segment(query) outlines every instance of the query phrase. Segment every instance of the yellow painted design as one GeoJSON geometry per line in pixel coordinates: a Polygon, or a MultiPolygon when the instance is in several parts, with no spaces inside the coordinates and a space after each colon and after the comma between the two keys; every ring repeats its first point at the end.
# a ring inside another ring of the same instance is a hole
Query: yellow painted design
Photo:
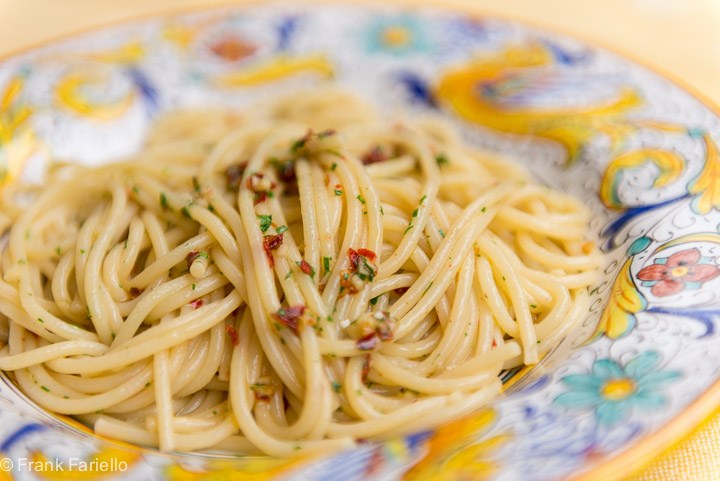
{"type": "Polygon", "coordinates": [[[89,57],[94,60],[114,64],[134,64],[140,61],[146,52],[145,48],[141,42],[133,41],[125,44],[117,48],[90,54],[89,57]]]}
{"type": "MultiPolygon", "coordinates": [[[[114,476],[118,473],[125,472],[141,459],[140,453],[111,447],[105,447],[96,453],[89,456],[84,460],[85,464],[73,463],[78,465],[71,467],[66,464],[61,467],[64,469],[37,471],[36,476],[40,479],[55,481],[85,481],[102,479],[114,476]]],[[[47,457],[40,451],[31,453],[31,461],[37,465],[52,466],[54,460],[47,457]]]]}
{"type": "Polygon", "coordinates": [[[668,185],[679,178],[683,172],[686,163],[676,152],[648,148],[633,151],[620,155],[612,160],[604,173],[600,189],[600,195],[603,202],[607,207],[618,209],[624,208],[618,194],[618,185],[625,170],[638,167],[648,162],[653,163],[659,170],[659,175],[654,179],[653,187],[658,188],[668,185]]]}
{"type": "Polygon", "coordinates": [[[614,99],[602,104],[573,108],[551,108],[511,106],[494,101],[492,96],[482,92],[482,86],[491,86],[497,92],[505,94],[531,86],[533,82],[553,60],[551,52],[539,43],[508,48],[493,56],[475,60],[444,73],[437,87],[436,97],[448,105],[463,119],[509,133],[534,135],[559,142],[567,149],[569,162],[575,161],[582,145],[598,133],[609,135],[614,147],[634,128],[623,119],[625,114],[640,105],[642,101],[636,91],[628,88],[621,90],[614,99]]]}
{"type": "Polygon", "coordinates": [[[486,409],[470,417],[438,427],[428,442],[428,451],[419,463],[414,466],[406,473],[404,479],[408,481],[450,481],[466,479],[479,480],[485,479],[495,472],[497,468],[494,462],[488,459],[489,455],[501,445],[511,440],[511,435],[498,435],[482,441],[475,441],[495,422],[497,415],[493,409],[486,409]]]}
{"type": "Polygon", "coordinates": [[[397,48],[406,46],[412,39],[412,34],[408,29],[402,26],[389,26],[382,31],[382,41],[386,46],[397,48]]]}
{"type": "Polygon", "coordinates": [[[292,459],[281,459],[266,457],[259,457],[255,458],[246,458],[234,460],[227,460],[209,461],[204,470],[198,470],[186,468],[179,464],[173,464],[168,466],[165,471],[167,481],[232,481],[236,480],[249,481],[264,481],[272,479],[288,471],[291,467],[295,467],[307,459],[296,458],[292,459]]]}
{"type": "Polygon", "coordinates": [[[0,186],[19,175],[26,161],[36,149],[38,143],[35,134],[28,124],[33,111],[30,107],[20,102],[20,96],[25,84],[24,77],[17,75],[10,79],[4,90],[0,94],[0,186]]]}
{"type": "MultiPolygon", "coordinates": [[[[11,472],[3,468],[4,469],[0,469],[0,481],[13,481],[13,477],[11,472]]],[[[4,467],[11,466],[13,462],[11,458],[8,458],[5,454],[0,452],[0,467],[4,467]]]]}
{"type": "Polygon", "coordinates": [[[653,254],[657,253],[674,246],[695,242],[706,242],[720,244],[720,235],[711,232],[709,233],[698,233],[682,236],[669,241],[656,249],[653,254]]]}
{"type": "Polygon", "coordinates": [[[637,289],[632,279],[630,269],[632,258],[630,256],[624,263],[613,285],[607,305],[602,314],[594,339],[603,334],[612,339],[616,339],[628,333],[634,326],[636,322],[635,315],[645,309],[647,301],[637,289]]]}
{"type": "Polygon", "coordinates": [[[125,113],[133,103],[136,95],[131,91],[122,97],[101,102],[89,99],[82,91],[83,87],[95,85],[102,85],[108,81],[108,73],[96,71],[70,73],[60,80],[56,87],[56,98],[61,105],[79,115],[102,121],[116,119],[125,113]]]}
{"type": "Polygon", "coordinates": [[[636,385],[633,379],[627,378],[621,378],[617,379],[611,379],[605,383],[601,390],[601,395],[606,399],[612,401],[619,401],[625,399],[631,395],[636,391],[636,385]]]}
{"type": "Polygon", "coordinates": [[[223,85],[237,87],[251,87],[279,80],[302,73],[316,73],[323,77],[332,77],[334,73],[334,68],[328,59],[323,55],[296,57],[279,56],[266,62],[244,68],[235,72],[218,76],[216,80],[223,85]]]}
{"type": "Polygon", "coordinates": [[[692,203],[692,207],[694,211],[700,214],[707,214],[713,209],[720,210],[720,157],[717,146],[706,133],[703,137],[706,147],[706,161],[702,171],[688,186],[688,192],[692,195],[697,196],[692,203]]]}

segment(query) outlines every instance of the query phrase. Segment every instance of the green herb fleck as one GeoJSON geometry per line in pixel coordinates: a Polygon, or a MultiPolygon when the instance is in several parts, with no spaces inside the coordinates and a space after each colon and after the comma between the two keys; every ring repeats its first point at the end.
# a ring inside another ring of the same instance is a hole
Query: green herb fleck
{"type": "Polygon", "coordinates": [[[335,171],[337,167],[337,163],[336,162],[333,162],[330,169],[331,171],[335,171]]]}
{"type": "Polygon", "coordinates": [[[340,189],[334,189],[334,192],[336,196],[341,196],[343,193],[344,192],[340,189]]]}
{"type": "Polygon", "coordinates": [[[413,223],[409,223],[408,227],[405,229],[404,234],[405,234],[409,231],[414,227],[412,224],[413,223]]]}
{"type": "Polygon", "coordinates": [[[481,212],[486,212],[486,210],[487,210],[485,206],[484,206],[481,208],[481,212]]]}
{"type": "Polygon", "coordinates": [[[438,166],[448,165],[449,164],[449,160],[445,153],[437,153],[435,157],[436,162],[438,166]]]}
{"type": "Polygon", "coordinates": [[[442,229],[438,229],[438,231],[442,238],[446,237],[445,236],[445,232],[442,229]]]}
{"type": "Polygon", "coordinates": [[[413,218],[417,217],[419,210],[417,207],[413,212],[412,215],[413,218]]]}
{"type": "Polygon", "coordinates": [[[196,290],[196,284],[192,284],[192,290],[196,290]]]}
{"type": "Polygon", "coordinates": [[[332,389],[335,393],[339,393],[341,389],[341,384],[336,381],[333,381],[332,384],[332,389]]]}
{"type": "Polygon", "coordinates": [[[374,306],[376,305],[380,296],[376,296],[376,297],[370,299],[369,303],[374,306]]]}
{"type": "Polygon", "coordinates": [[[55,250],[55,251],[58,256],[61,256],[62,252],[62,251],[60,246],[57,246],[55,250]]]}
{"type": "Polygon", "coordinates": [[[160,204],[163,209],[167,209],[169,208],[168,203],[168,201],[165,193],[161,192],[160,195],[160,204]]]}
{"type": "Polygon", "coordinates": [[[39,386],[42,387],[40,388],[46,392],[50,392],[50,389],[45,386],[41,386],[43,385],[39,386]]]}
{"type": "Polygon", "coordinates": [[[37,318],[37,321],[41,323],[45,323],[44,322],[42,318],[37,318]]]}
{"type": "Polygon", "coordinates": [[[366,202],[363,196],[359,194],[355,197],[363,204],[367,203],[366,202]]]}
{"type": "Polygon", "coordinates": [[[266,232],[270,227],[272,222],[272,216],[270,215],[258,215],[257,218],[259,219],[260,223],[260,229],[262,232],[266,232]]]}
{"type": "Polygon", "coordinates": [[[330,263],[332,259],[331,257],[323,257],[323,266],[325,270],[325,272],[330,272],[330,263]]]}
{"type": "Polygon", "coordinates": [[[282,225],[276,228],[276,230],[277,234],[281,234],[289,230],[287,226],[283,225],[282,225]]]}

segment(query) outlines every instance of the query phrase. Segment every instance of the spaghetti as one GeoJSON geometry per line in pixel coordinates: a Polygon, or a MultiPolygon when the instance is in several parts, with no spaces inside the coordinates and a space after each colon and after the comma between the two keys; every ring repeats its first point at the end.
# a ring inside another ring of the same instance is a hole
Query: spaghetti
{"type": "Polygon", "coordinates": [[[215,450],[289,456],[302,452],[348,448],[358,439],[384,439],[447,422],[477,410],[500,392],[499,372],[509,367],[534,364],[560,341],[588,310],[587,286],[594,280],[601,258],[587,238],[588,210],[576,199],[534,183],[521,167],[464,145],[450,127],[437,120],[420,120],[411,125],[382,123],[362,101],[343,93],[325,90],[268,103],[243,114],[212,110],[176,112],[158,120],[143,150],[130,160],[91,169],[69,164],[52,167],[42,187],[20,186],[4,195],[4,211],[12,220],[0,260],[0,334],[7,343],[0,351],[0,365],[32,400],[48,410],[77,417],[100,434],[165,450],[215,450]]]}

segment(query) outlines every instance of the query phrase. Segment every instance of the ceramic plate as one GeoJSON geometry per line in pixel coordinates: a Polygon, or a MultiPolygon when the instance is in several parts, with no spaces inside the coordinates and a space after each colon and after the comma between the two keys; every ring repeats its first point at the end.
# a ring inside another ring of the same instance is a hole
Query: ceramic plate
{"type": "Polygon", "coordinates": [[[39,174],[52,156],[96,166],[139,150],[148,126],[160,112],[184,106],[220,104],[240,109],[255,99],[333,79],[389,112],[436,113],[453,121],[468,141],[520,160],[543,182],[581,197],[595,212],[591,229],[608,256],[602,280],[592,290],[592,307],[580,329],[529,373],[507,373],[508,390],[490,406],[463,421],[381,444],[365,443],[355,450],[325,457],[291,459],[214,457],[185,454],[169,455],[102,440],[63,419],[41,412],[6,380],[0,383],[0,469],[12,468],[16,479],[103,479],[184,481],[238,479],[248,480],[471,479],[546,481],[587,475],[587,479],[611,479],[613,457],[632,465],[645,452],[673,441],[672,432],[686,431],[718,396],[719,355],[717,325],[720,314],[720,123],[717,114],[675,84],[626,59],[569,38],[506,21],[429,8],[405,10],[398,7],[266,5],[160,17],[83,34],[6,59],[0,63],[0,162],[3,184],[39,174]],[[27,468],[32,460],[60,462],[64,472],[27,468]]]}

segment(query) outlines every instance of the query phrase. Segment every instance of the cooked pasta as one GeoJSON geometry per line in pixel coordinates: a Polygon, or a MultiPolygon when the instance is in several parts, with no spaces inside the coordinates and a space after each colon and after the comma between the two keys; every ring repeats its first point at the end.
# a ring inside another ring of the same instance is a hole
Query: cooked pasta
{"type": "Polygon", "coordinates": [[[166,450],[205,450],[264,453],[275,456],[351,447],[358,439],[384,439],[435,426],[475,411],[501,392],[501,370],[536,363],[561,340],[588,311],[587,286],[594,281],[601,258],[588,238],[589,211],[576,199],[535,183],[522,167],[464,144],[450,126],[435,118],[396,123],[381,120],[362,100],[335,90],[321,89],[261,104],[241,112],[218,110],[179,111],[158,119],[142,151],[131,159],[94,168],[58,163],[51,168],[41,186],[16,185],[3,193],[3,211],[10,221],[1,256],[0,302],[2,347],[0,365],[28,397],[49,411],[74,416],[102,435],[166,450]]]}

